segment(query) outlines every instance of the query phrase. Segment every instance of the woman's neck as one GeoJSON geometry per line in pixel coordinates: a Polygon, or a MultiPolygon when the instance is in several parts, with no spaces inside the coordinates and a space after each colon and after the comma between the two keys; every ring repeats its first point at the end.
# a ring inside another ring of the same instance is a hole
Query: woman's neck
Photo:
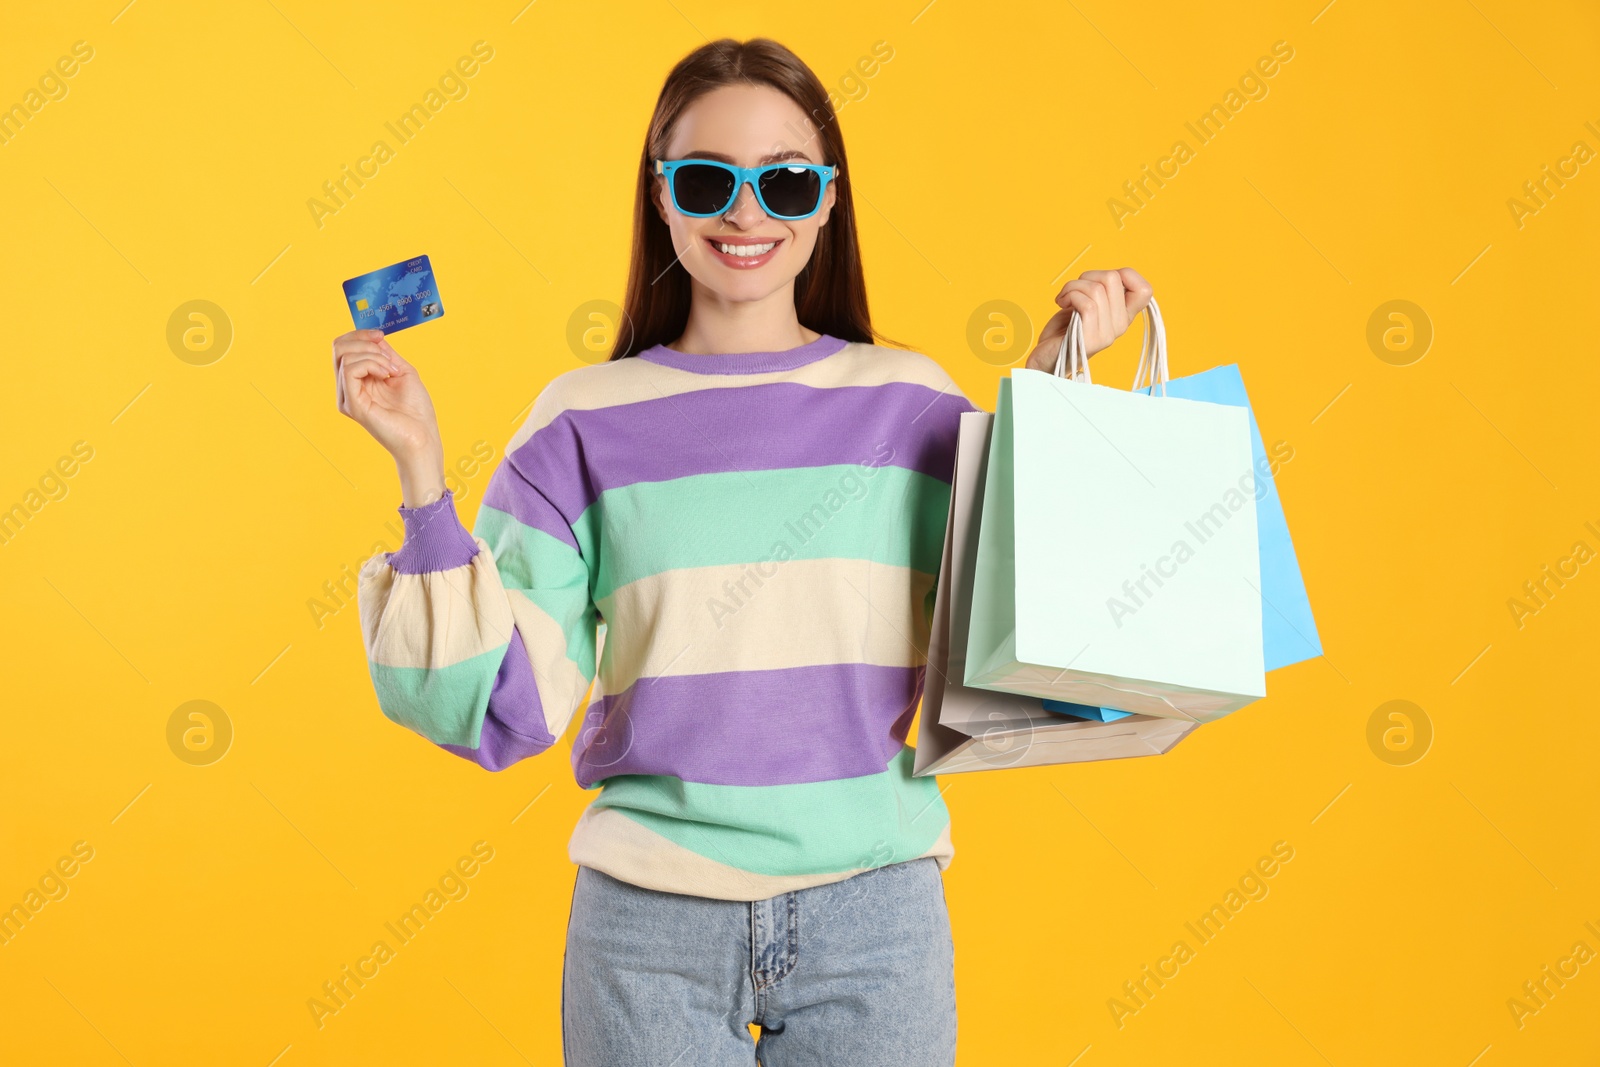
{"type": "Polygon", "coordinates": [[[702,288],[696,283],[689,315],[683,334],[665,346],[684,354],[712,355],[786,351],[815,341],[821,334],[800,325],[795,309],[792,283],[758,301],[727,301],[702,288]]]}

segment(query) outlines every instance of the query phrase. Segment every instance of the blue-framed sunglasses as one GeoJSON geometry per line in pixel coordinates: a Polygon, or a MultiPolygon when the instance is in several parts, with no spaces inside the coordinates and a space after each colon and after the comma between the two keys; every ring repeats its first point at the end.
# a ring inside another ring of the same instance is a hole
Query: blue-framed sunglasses
{"type": "Polygon", "coordinates": [[[795,221],[811,217],[820,210],[827,185],[838,173],[838,166],[782,162],[753,167],[740,167],[718,161],[702,159],[655,160],[655,173],[665,176],[673,205],[683,215],[700,218],[721,215],[731,208],[742,185],[750,182],[760,207],[770,217],[786,221],[795,221]]]}

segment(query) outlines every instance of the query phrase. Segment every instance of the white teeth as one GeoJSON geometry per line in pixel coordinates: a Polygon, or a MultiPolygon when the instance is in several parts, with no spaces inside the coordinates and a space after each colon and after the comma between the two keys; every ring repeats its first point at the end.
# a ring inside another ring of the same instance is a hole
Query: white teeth
{"type": "Polygon", "coordinates": [[[776,242],[757,245],[731,245],[718,242],[717,247],[725,254],[746,257],[757,256],[765,254],[776,246],[776,242]]]}

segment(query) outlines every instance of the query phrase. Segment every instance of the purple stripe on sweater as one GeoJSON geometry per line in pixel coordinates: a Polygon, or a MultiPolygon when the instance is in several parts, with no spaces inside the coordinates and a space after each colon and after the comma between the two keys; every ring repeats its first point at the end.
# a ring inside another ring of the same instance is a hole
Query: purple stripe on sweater
{"type": "Polygon", "coordinates": [[[573,545],[570,526],[603,491],[634,484],[730,470],[765,470],[850,463],[904,467],[950,482],[960,413],[977,410],[958,390],[941,392],[913,383],[817,388],[789,381],[734,388],[714,388],[597,409],[565,411],[505,458],[523,477],[491,478],[483,502],[573,545]],[[528,483],[544,491],[541,500],[528,483]]]}
{"type": "Polygon", "coordinates": [[[623,692],[590,704],[571,757],[578,785],[586,789],[602,778],[624,774],[674,775],[688,782],[736,785],[771,785],[822,781],[884,772],[890,758],[901,749],[923,687],[925,667],[892,667],[863,664],[837,664],[794,668],[643,678],[623,692]]]}
{"type": "Polygon", "coordinates": [[[400,549],[386,555],[386,562],[398,572],[405,574],[420,574],[448,570],[467,564],[476,554],[479,548],[470,533],[463,526],[454,507],[453,492],[447,489],[438,500],[418,508],[398,507],[404,523],[404,539],[400,549]]]}
{"type": "Polygon", "coordinates": [[[555,742],[547,727],[525,647],[519,632],[514,627],[506,655],[493,684],[478,749],[444,743],[438,746],[492,771],[501,770],[521,760],[538,754],[550,748],[555,742]]]}
{"type": "Polygon", "coordinates": [[[564,413],[553,422],[534,434],[523,447],[508,455],[496,466],[485,489],[483,505],[510,514],[523,525],[542,531],[581,552],[571,527],[582,512],[582,508],[564,515],[548,497],[549,481],[554,470],[556,479],[582,493],[590,488],[585,465],[585,449],[568,414],[564,413]],[[530,455],[528,445],[534,443],[536,460],[531,466],[518,458],[530,455]],[[542,463],[537,461],[538,456],[546,457],[542,463]]]}

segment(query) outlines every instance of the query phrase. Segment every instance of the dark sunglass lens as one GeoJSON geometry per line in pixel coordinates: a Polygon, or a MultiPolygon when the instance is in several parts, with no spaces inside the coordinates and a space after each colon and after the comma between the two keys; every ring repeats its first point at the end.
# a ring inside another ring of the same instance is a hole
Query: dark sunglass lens
{"type": "Polygon", "coordinates": [[[717,167],[701,164],[689,164],[676,168],[674,175],[674,192],[677,203],[681,210],[705,214],[720,212],[728,208],[733,192],[733,175],[717,167]]]}
{"type": "Polygon", "coordinates": [[[760,186],[762,197],[775,216],[796,217],[807,215],[817,208],[820,199],[822,186],[820,175],[815,171],[798,167],[787,167],[766,173],[762,178],[760,186]]]}

